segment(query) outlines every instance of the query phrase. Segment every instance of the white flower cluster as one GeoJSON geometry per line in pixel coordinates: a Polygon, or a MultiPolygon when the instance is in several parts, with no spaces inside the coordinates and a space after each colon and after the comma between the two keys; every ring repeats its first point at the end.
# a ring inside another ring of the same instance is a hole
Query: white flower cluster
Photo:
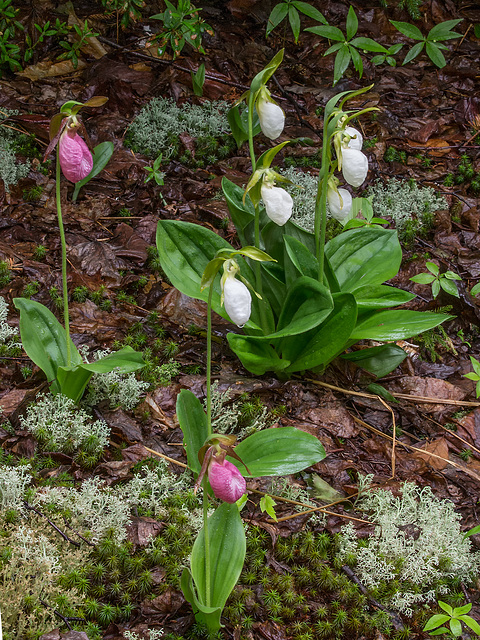
{"type": "Polygon", "coordinates": [[[77,408],[73,400],[61,394],[46,394],[39,398],[37,402],[29,406],[25,416],[20,417],[22,427],[35,435],[42,443],[44,447],[53,451],[61,451],[70,454],[84,445],[86,440],[94,436],[95,444],[92,453],[100,453],[107,444],[110,433],[110,428],[103,420],[92,421],[86,411],[77,408]]]}
{"type": "Polygon", "coordinates": [[[366,491],[359,500],[360,509],[369,514],[370,519],[378,525],[367,546],[359,546],[353,526],[349,524],[342,528],[340,557],[344,558],[350,554],[355,554],[357,561],[355,569],[363,584],[369,588],[379,587],[381,583],[396,580],[405,585],[386,605],[410,616],[413,612],[412,606],[420,602],[427,602],[435,598],[435,594],[445,593],[444,579],[455,578],[470,581],[477,575],[480,568],[480,553],[472,553],[470,540],[462,535],[459,515],[455,512],[453,503],[447,500],[436,499],[429,485],[422,490],[413,483],[404,483],[401,497],[396,497],[388,490],[366,491]],[[410,584],[418,585],[421,589],[421,595],[411,590],[410,584]]]}

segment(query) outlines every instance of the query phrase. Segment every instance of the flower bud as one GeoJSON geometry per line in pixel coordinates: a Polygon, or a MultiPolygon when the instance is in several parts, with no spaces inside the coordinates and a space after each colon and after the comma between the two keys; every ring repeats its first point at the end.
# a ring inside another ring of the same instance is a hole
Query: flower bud
{"type": "Polygon", "coordinates": [[[220,461],[213,457],[209,465],[208,474],[208,478],[214,494],[218,498],[229,503],[235,503],[246,491],[246,481],[236,466],[226,460],[220,461]]]}
{"type": "Polygon", "coordinates": [[[274,140],[280,136],[284,128],[285,122],[285,116],[283,110],[275,103],[268,99],[269,93],[266,89],[261,94],[256,104],[256,108],[259,118],[261,129],[265,136],[272,140],[274,140]]]}
{"type": "Polygon", "coordinates": [[[59,158],[62,171],[65,177],[70,181],[75,183],[80,181],[86,177],[91,171],[93,166],[93,160],[92,155],[85,142],[78,134],[75,127],[71,127],[67,125],[60,138],[59,145],[59,158]]]}
{"type": "Polygon", "coordinates": [[[365,181],[368,171],[368,159],[360,150],[347,147],[342,149],[342,173],[344,178],[347,183],[354,187],[358,187],[365,181]]]}
{"type": "Polygon", "coordinates": [[[288,221],[292,214],[293,208],[293,200],[289,193],[285,189],[273,186],[269,182],[264,181],[261,187],[261,196],[265,205],[267,216],[278,225],[282,226],[288,221]]]}
{"type": "Polygon", "coordinates": [[[349,141],[347,146],[350,148],[360,150],[362,149],[363,141],[363,137],[361,133],[357,130],[351,126],[347,126],[343,133],[351,137],[349,141]]]}
{"type": "Polygon", "coordinates": [[[337,190],[329,187],[327,194],[328,203],[331,216],[342,223],[347,220],[350,215],[352,204],[352,196],[346,189],[340,188],[337,190]]]}
{"type": "Polygon", "coordinates": [[[243,327],[249,319],[251,314],[251,295],[245,284],[236,278],[234,274],[228,274],[222,284],[223,298],[225,310],[232,321],[239,327],[243,327]]]}

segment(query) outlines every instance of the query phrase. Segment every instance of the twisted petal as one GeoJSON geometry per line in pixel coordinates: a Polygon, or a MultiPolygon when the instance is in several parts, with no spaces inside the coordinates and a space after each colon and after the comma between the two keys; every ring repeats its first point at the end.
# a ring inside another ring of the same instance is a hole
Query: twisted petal
{"type": "Polygon", "coordinates": [[[61,169],[65,177],[72,182],[76,183],[85,178],[91,172],[93,165],[93,160],[92,155],[83,139],[79,136],[75,130],[69,130],[67,127],[62,134],[59,143],[59,156],[61,169]]]}
{"type": "Polygon", "coordinates": [[[226,460],[219,462],[214,457],[209,465],[208,478],[213,491],[216,497],[228,503],[235,503],[246,491],[246,481],[237,468],[233,464],[226,460]]]}

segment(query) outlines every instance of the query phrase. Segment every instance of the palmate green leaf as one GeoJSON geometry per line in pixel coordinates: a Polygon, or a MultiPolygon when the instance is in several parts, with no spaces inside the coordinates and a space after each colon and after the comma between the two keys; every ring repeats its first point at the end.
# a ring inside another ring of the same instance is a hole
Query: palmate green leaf
{"type": "Polygon", "coordinates": [[[232,458],[228,458],[241,472],[246,477],[275,476],[287,475],[301,471],[324,459],[326,454],[323,446],[316,437],[293,427],[283,427],[259,431],[248,437],[235,447],[235,451],[242,460],[244,464],[232,458]],[[247,466],[251,473],[246,470],[247,466]]]}
{"type": "Polygon", "coordinates": [[[405,57],[402,63],[402,66],[410,62],[418,56],[424,48],[425,42],[419,42],[411,48],[405,57]]]}
{"type": "Polygon", "coordinates": [[[389,310],[374,313],[361,320],[353,330],[350,338],[355,341],[365,339],[384,341],[394,341],[403,339],[407,339],[411,337],[433,328],[446,321],[454,318],[455,316],[440,313],[409,311],[411,310],[389,310]]]}
{"type": "Polygon", "coordinates": [[[388,51],[384,46],[378,43],[371,38],[361,37],[357,37],[350,42],[351,45],[365,51],[387,53],[388,51]]]}
{"type": "Polygon", "coordinates": [[[440,614],[435,614],[428,620],[423,629],[423,631],[429,631],[441,625],[442,625],[450,619],[450,615],[440,614]]]}
{"type": "Polygon", "coordinates": [[[342,291],[348,291],[352,292],[359,288],[369,285],[379,285],[395,276],[400,268],[402,252],[396,231],[374,227],[363,227],[358,229],[352,229],[337,236],[328,242],[325,247],[325,253],[342,291]]]}
{"type": "Polygon", "coordinates": [[[417,40],[424,40],[424,37],[421,31],[416,26],[409,23],[399,21],[389,20],[394,25],[396,29],[409,38],[417,40]]]}
{"type": "Polygon", "coordinates": [[[350,40],[354,37],[358,29],[358,19],[356,15],[355,11],[352,5],[350,5],[349,10],[347,15],[346,26],[346,31],[347,39],[350,40]]]}
{"type": "MultiPolygon", "coordinates": [[[[49,382],[54,382],[57,377],[58,367],[67,365],[67,342],[65,329],[50,310],[38,302],[24,298],[13,298],[14,305],[20,312],[20,332],[23,347],[29,357],[45,374],[49,382]]],[[[83,360],[70,338],[71,360],[73,365],[81,364],[83,360]]],[[[51,390],[58,392],[58,388],[54,385],[51,390]]]]}
{"type": "Polygon", "coordinates": [[[197,475],[200,471],[201,467],[198,457],[198,453],[204,444],[208,436],[208,432],[207,417],[200,401],[190,390],[182,389],[177,397],[176,410],[178,421],[183,433],[189,468],[197,475]]]}
{"type": "Polygon", "coordinates": [[[335,41],[343,42],[345,41],[345,37],[342,31],[337,27],[332,26],[328,25],[318,25],[320,26],[309,27],[304,30],[335,41]]]}
{"type": "Polygon", "coordinates": [[[300,17],[298,12],[296,8],[291,4],[288,11],[288,17],[292,32],[294,36],[295,44],[297,44],[300,33],[300,17]]]}
{"type": "Polygon", "coordinates": [[[243,524],[236,504],[222,503],[208,519],[208,542],[210,554],[210,598],[208,602],[206,586],[207,581],[205,557],[205,531],[203,527],[198,535],[193,546],[191,557],[191,571],[194,583],[197,590],[198,599],[204,606],[223,609],[226,601],[236,584],[243,568],[246,551],[246,542],[243,524]]]}
{"type": "Polygon", "coordinates": [[[474,620],[471,616],[466,615],[462,615],[459,619],[470,628],[473,632],[479,636],[480,636],[480,626],[478,622],[474,620]]]}
{"type": "Polygon", "coordinates": [[[353,362],[358,366],[373,374],[379,378],[381,378],[396,369],[407,356],[406,352],[395,344],[387,344],[356,351],[346,354],[342,354],[340,358],[353,362]]]}
{"type": "Polygon", "coordinates": [[[311,18],[326,25],[328,23],[326,19],[321,12],[309,4],[309,3],[298,0],[293,0],[292,3],[295,8],[299,11],[311,18]]]}

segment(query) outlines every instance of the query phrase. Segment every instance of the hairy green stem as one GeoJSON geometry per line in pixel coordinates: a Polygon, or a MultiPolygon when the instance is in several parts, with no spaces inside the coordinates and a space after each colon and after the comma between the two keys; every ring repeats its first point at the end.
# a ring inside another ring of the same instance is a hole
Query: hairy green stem
{"type": "Polygon", "coordinates": [[[254,103],[253,99],[249,99],[248,104],[248,135],[249,149],[252,166],[252,175],[256,169],[256,160],[254,151],[253,136],[253,115],[254,103]]]}
{"type": "Polygon", "coordinates": [[[328,119],[325,118],[323,134],[321,170],[319,176],[317,194],[315,206],[314,229],[316,252],[316,256],[318,263],[318,276],[319,282],[323,284],[324,272],[324,260],[326,232],[326,210],[328,183],[331,174],[330,167],[330,142],[328,134],[328,119]]]}
{"type": "Polygon", "coordinates": [[[211,573],[210,550],[209,540],[208,517],[208,507],[207,482],[206,478],[203,479],[203,513],[204,535],[205,566],[205,603],[209,608],[211,605],[211,573]]]}
{"type": "Polygon", "coordinates": [[[208,437],[210,437],[212,433],[211,410],[211,372],[212,350],[212,325],[211,310],[212,306],[213,282],[209,288],[209,292],[207,304],[207,358],[206,375],[207,397],[207,405],[206,409],[207,413],[207,421],[208,437]]]}
{"type": "Polygon", "coordinates": [[[61,204],[61,191],[60,187],[61,179],[61,171],[59,157],[59,145],[57,145],[56,172],[56,201],[58,222],[61,242],[62,285],[63,291],[63,304],[64,322],[66,338],[67,356],[67,366],[71,366],[71,349],[70,338],[69,319],[68,296],[67,273],[66,243],[63,222],[61,204]]]}

